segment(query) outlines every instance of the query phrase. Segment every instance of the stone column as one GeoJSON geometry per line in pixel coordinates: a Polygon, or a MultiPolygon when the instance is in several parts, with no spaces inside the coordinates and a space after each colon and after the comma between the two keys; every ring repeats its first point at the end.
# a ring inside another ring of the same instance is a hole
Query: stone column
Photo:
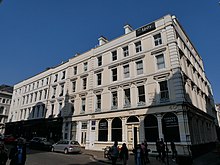
{"type": "Polygon", "coordinates": [[[110,143],[112,135],[111,127],[112,119],[107,119],[108,123],[108,140],[110,143]]]}
{"type": "Polygon", "coordinates": [[[127,145],[127,134],[126,131],[127,133],[126,119],[124,116],[122,119],[122,142],[125,142],[127,145]]]}
{"type": "Polygon", "coordinates": [[[162,115],[161,114],[157,114],[158,127],[159,137],[160,138],[165,138],[163,137],[162,128],[162,120],[161,122],[162,118],[162,115]]]}
{"type": "Polygon", "coordinates": [[[188,120],[187,116],[184,112],[180,112],[178,113],[177,114],[177,115],[179,127],[180,140],[181,142],[185,142],[187,141],[186,136],[189,136],[190,135],[189,131],[188,120]]]}
{"type": "Polygon", "coordinates": [[[139,142],[142,142],[140,143],[144,142],[145,138],[145,134],[144,123],[145,116],[141,116],[139,117],[140,121],[139,132],[139,139],[140,137],[139,142]]]}

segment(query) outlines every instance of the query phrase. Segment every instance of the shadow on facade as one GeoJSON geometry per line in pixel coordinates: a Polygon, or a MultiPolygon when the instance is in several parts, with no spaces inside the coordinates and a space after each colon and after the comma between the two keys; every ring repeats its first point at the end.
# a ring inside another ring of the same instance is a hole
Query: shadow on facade
{"type": "MultiPolygon", "coordinates": [[[[182,89],[183,97],[179,98],[172,102],[172,96],[169,96],[170,93],[166,94],[166,88],[164,88],[164,94],[163,92],[159,93],[155,92],[151,98],[149,98],[151,103],[148,107],[148,110],[144,119],[140,125],[144,125],[144,138],[149,142],[156,142],[157,139],[162,137],[169,145],[171,141],[178,142],[185,142],[186,146],[185,145],[184,153],[191,155],[194,158],[205,153],[209,152],[215,148],[216,139],[212,139],[212,136],[215,135],[215,126],[213,114],[207,113],[198,108],[192,104],[192,94],[188,93],[186,89],[188,85],[192,91],[195,90],[197,94],[194,99],[200,99],[199,95],[201,94],[199,89],[194,89],[196,85],[186,80],[188,79],[181,75],[182,82],[182,89]],[[181,132],[179,120],[181,119],[182,125],[185,133],[181,132]],[[158,132],[160,127],[162,130],[162,135],[158,132]],[[186,136],[182,139],[186,139],[183,141],[181,141],[181,136],[186,136]]],[[[206,103],[202,105],[197,105],[209,112],[215,113],[214,104],[211,94],[210,96],[204,98],[206,103]]],[[[182,73],[174,73],[173,77],[168,77],[168,84],[174,84],[175,79],[179,75],[174,74],[180,74],[182,73]]],[[[198,104],[202,104],[202,102],[197,100],[198,104]]],[[[169,86],[169,88],[175,88],[175,86],[169,86]]],[[[210,87],[208,92],[211,93],[210,87]]],[[[169,90],[175,92],[175,90],[169,90]]],[[[161,85],[160,88],[163,88],[161,85]]]]}
{"type": "Polygon", "coordinates": [[[10,134],[17,138],[19,137],[23,137],[24,138],[28,141],[32,139],[34,137],[44,137],[53,142],[55,142],[61,139],[62,135],[62,118],[60,115],[54,116],[56,115],[50,115],[47,119],[46,116],[47,112],[48,114],[48,109],[44,108],[46,107],[44,103],[40,102],[36,103],[30,110],[30,112],[27,118],[27,120],[23,120],[15,122],[12,122],[6,123],[6,127],[5,134],[8,135],[10,134]]]}

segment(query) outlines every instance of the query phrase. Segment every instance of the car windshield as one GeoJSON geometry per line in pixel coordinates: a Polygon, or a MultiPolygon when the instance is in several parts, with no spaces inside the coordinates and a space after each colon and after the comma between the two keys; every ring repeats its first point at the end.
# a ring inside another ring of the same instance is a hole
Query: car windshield
{"type": "Polygon", "coordinates": [[[80,144],[76,141],[71,141],[71,144],[75,145],[79,145],[80,144]]]}

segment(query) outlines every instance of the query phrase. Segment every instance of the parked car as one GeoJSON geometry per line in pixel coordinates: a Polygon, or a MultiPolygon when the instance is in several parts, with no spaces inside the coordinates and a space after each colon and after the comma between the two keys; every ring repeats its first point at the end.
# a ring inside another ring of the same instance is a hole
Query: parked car
{"type": "Polygon", "coordinates": [[[47,140],[46,138],[42,137],[35,137],[31,140],[30,140],[29,144],[29,148],[34,149],[46,150],[50,151],[52,147],[52,143],[47,140]]]}
{"type": "Polygon", "coordinates": [[[51,150],[52,152],[56,151],[63,152],[66,154],[71,153],[79,153],[81,152],[81,148],[80,144],[76,141],[68,140],[62,140],[60,141],[59,141],[56,143],[52,145],[52,149],[51,150]]]}

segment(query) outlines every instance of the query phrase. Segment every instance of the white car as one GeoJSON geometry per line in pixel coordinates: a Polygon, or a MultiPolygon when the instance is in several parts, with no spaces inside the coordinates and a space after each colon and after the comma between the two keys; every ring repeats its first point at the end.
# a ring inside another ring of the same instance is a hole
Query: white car
{"type": "Polygon", "coordinates": [[[71,153],[79,153],[81,152],[81,148],[80,144],[76,141],[68,140],[63,140],[59,141],[56,143],[52,145],[51,151],[54,152],[54,151],[63,152],[66,154],[71,153]]]}

